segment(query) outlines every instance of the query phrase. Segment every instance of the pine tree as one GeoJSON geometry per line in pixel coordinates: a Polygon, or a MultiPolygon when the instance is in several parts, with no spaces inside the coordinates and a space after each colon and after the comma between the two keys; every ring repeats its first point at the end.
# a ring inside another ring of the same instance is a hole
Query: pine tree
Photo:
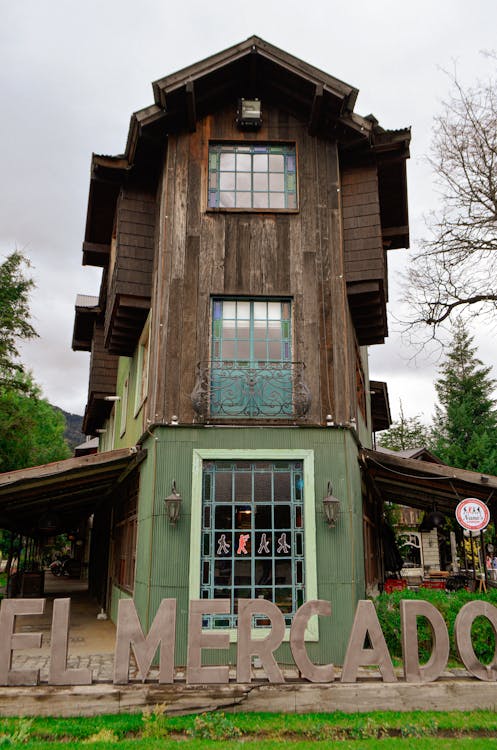
{"type": "Polygon", "coordinates": [[[400,451],[415,448],[429,447],[430,443],[430,436],[428,428],[423,424],[419,415],[412,417],[405,417],[401,401],[400,406],[400,415],[399,420],[395,421],[389,429],[381,433],[378,442],[381,447],[396,451],[400,451]]]}
{"type": "Polygon", "coordinates": [[[436,408],[433,426],[433,450],[444,462],[455,467],[493,474],[497,474],[497,416],[493,394],[495,382],[490,376],[491,368],[484,366],[482,362],[476,355],[477,350],[465,324],[460,319],[453,325],[453,336],[446,357],[439,370],[439,377],[435,384],[439,404],[436,408]]]}

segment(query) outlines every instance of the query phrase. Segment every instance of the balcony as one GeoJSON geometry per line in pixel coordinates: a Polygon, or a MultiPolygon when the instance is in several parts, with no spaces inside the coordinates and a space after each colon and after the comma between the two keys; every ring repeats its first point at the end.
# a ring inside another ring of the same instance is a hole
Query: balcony
{"type": "Polygon", "coordinates": [[[304,378],[305,364],[300,362],[271,362],[254,364],[229,361],[202,362],[197,365],[197,375],[195,387],[191,395],[193,409],[199,421],[203,422],[223,420],[270,420],[301,421],[305,419],[311,406],[311,394],[304,378]]]}

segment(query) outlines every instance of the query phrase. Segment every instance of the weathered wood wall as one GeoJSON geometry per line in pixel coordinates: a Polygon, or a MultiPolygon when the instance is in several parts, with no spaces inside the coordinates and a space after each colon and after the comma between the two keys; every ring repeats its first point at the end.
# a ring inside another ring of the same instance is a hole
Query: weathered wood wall
{"type": "Polygon", "coordinates": [[[345,169],[342,173],[341,186],[343,209],[343,236],[346,282],[354,282],[381,279],[386,290],[386,259],[382,241],[380,211],[377,170],[376,166],[345,169]]]}
{"type": "Polygon", "coordinates": [[[336,421],[347,421],[350,417],[351,362],[348,335],[351,323],[347,305],[341,235],[340,178],[336,143],[309,136],[306,124],[276,109],[264,108],[264,127],[256,134],[246,134],[245,139],[265,141],[286,140],[297,143],[299,211],[295,213],[246,213],[206,211],[208,141],[227,139],[239,140],[244,137],[235,127],[234,112],[232,107],[198,122],[196,133],[170,136],[164,166],[153,299],[151,373],[157,373],[157,381],[149,396],[149,419],[169,421],[175,413],[183,423],[194,419],[189,396],[195,384],[195,362],[209,359],[211,295],[230,294],[290,296],[293,302],[294,359],[306,364],[306,380],[312,392],[311,422],[322,423],[330,412],[336,421]]]}

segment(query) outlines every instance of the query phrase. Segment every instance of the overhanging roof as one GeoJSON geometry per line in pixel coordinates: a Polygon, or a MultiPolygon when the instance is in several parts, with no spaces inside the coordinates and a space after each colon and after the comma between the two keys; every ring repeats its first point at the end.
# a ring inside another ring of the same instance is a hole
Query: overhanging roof
{"type": "Polygon", "coordinates": [[[478,498],[494,508],[497,501],[497,477],[460,469],[427,461],[402,457],[397,454],[363,449],[362,458],[368,476],[384,501],[405,505],[424,510],[432,510],[434,502],[441,513],[452,514],[460,500],[470,497],[478,498]]]}
{"type": "Polygon", "coordinates": [[[48,512],[60,514],[62,524],[71,523],[73,519],[90,515],[118,486],[145,457],[147,451],[133,447],[78,457],[43,465],[0,474],[0,527],[21,531],[26,534],[37,534],[39,518],[48,512]]]}

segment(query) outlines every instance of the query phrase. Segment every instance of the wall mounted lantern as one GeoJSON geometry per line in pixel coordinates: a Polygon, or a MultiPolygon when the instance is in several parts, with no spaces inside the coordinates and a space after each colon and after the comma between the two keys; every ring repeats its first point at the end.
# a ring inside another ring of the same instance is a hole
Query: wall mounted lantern
{"type": "Polygon", "coordinates": [[[180,511],[182,499],[179,493],[176,488],[176,483],[173,479],[171,493],[164,501],[169,521],[172,526],[175,526],[180,514],[180,511]]]}
{"type": "Polygon", "coordinates": [[[426,520],[426,524],[430,530],[437,529],[443,525],[445,521],[445,517],[437,508],[436,504],[434,502],[432,512],[428,516],[426,520]]]}
{"type": "Polygon", "coordinates": [[[261,103],[259,99],[246,99],[242,98],[238,100],[238,106],[236,122],[239,129],[246,130],[257,130],[262,126],[261,103]]]}
{"type": "Polygon", "coordinates": [[[323,510],[325,518],[328,524],[329,528],[334,528],[337,520],[340,507],[340,500],[332,495],[332,483],[328,481],[327,494],[323,499],[323,510]]]}

